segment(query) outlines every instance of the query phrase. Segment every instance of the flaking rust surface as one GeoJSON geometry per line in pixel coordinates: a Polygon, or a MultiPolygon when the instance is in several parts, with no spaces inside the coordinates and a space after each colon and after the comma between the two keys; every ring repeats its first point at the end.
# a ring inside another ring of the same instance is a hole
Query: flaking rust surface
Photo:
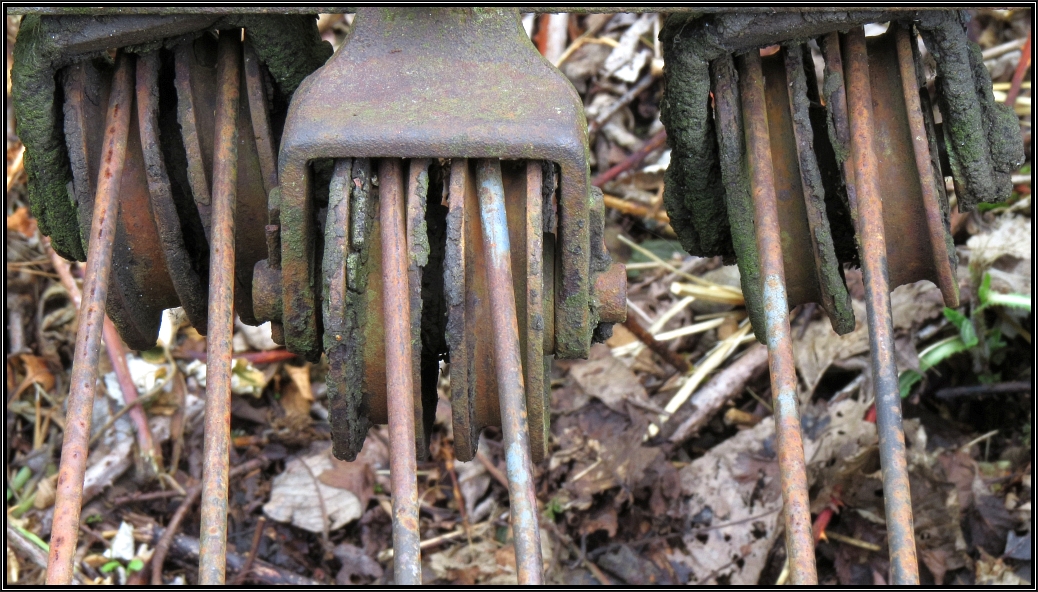
{"type": "Polygon", "coordinates": [[[36,218],[41,233],[51,237],[51,243],[56,252],[67,259],[85,261],[87,253],[80,235],[75,204],[68,188],[72,181],[67,152],[64,143],[61,107],[55,96],[55,72],[48,62],[58,49],[41,31],[40,16],[28,15],[23,18],[13,56],[11,99],[14,104],[17,134],[25,146],[24,165],[28,180],[28,198],[31,211],[36,218]]]}

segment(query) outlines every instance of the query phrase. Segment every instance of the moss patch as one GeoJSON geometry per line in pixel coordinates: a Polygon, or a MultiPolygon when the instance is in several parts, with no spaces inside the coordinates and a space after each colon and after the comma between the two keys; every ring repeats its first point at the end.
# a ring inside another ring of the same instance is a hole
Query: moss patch
{"type": "Polygon", "coordinates": [[[725,189],[721,177],[714,126],[710,111],[710,81],[708,55],[697,36],[684,36],[683,32],[692,20],[686,15],[674,15],[668,18],[661,34],[665,59],[664,80],[666,93],[661,104],[661,119],[668,131],[668,143],[672,149],[671,162],[667,170],[664,198],[671,224],[683,246],[691,254],[703,256],[721,255],[729,259],[735,255],[729,229],[716,221],[726,219],[725,189]]]}
{"type": "Polygon", "coordinates": [[[40,231],[50,237],[55,251],[67,259],[85,261],[86,250],[80,234],[76,206],[70,191],[72,179],[64,137],[62,100],[56,87],[54,62],[61,51],[44,30],[39,15],[28,15],[23,18],[14,51],[14,62],[12,70],[12,98],[17,126],[16,131],[25,147],[24,166],[28,180],[28,198],[31,211],[37,219],[40,231]]]}
{"type": "Polygon", "coordinates": [[[1010,175],[1024,158],[1016,117],[1010,108],[994,103],[989,74],[983,64],[979,48],[966,37],[964,25],[968,17],[963,11],[922,13],[917,21],[921,35],[937,62],[937,82],[942,111],[945,120],[944,131],[952,173],[961,189],[958,199],[960,210],[971,211],[980,202],[990,203],[1005,200],[1011,193],[1010,175]]]}
{"type": "Polygon", "coordinates": [[[711,66],[714,82],[715,110],[717,119],[720,169],[726,189],[726,203],[732,243],[738,262],[742,290],[753,329],[758,341],[765,344],[765,323],[759,253],[757,248],[754,221],[754,210],[748,174],[742,129],[741,103],[737,81],[738,77],[732,56],[725,55],[713,61],[711,66]]]}

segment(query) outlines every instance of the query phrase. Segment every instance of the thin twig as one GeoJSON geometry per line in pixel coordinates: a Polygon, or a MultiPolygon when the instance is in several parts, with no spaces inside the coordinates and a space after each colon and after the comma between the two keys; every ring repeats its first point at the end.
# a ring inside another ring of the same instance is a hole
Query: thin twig
{"type": "Polygon", "coordinates": [[[614,115],[622,108],[628,104],[649,87],[652,85],[656,78],[651,72],[645,76],[640,80],[631,88],[599,114],[588,126],[588,132],[593,133],[597,131],[614,115]]]}
{"type": "Polygon", "coordinates": [[[19,148],[12,161],[7,173],[6,182],[6,191],[10,191],[15,180],[23,168],[23,161],[25,148],[23,144],[19,148]]]}
{"type": "MultiPolygon", "coordinates": [[[[139,405],[149,403],[161,393],[168,384],[170,379],[167,380],[152,387],[149,391],[132,402],[125,405],[110,418],[106,423],[90,440],[88,446],[92,447],[123,415],[139,405]]],[[[171,370],[172,374],[177,370],[171,370]]],[[[175,364],[170,365],[175,368],[175,364]]]]}
{"type": "Polygon", "coordinates": [[[998,45],[982,51],[982,60],[986,61],[994,59],[1021,48],[1025,44],[1026,40],[1025,38],[1021,38],[998,45]]]}
{"type": "Polygon", "coordinates": [[[738,294],[741,299],[742,295],[741,290],[715,283],[693,275],[682,270],[665,261],[651,251],[636,243],[622,234],[618,234],[617,238],[626,245],[637,251],[651,260],[658,263],[673,273],[702,286],[706,286],[724,292],[728,292],[732,294],[738,294]]]}
{"type": "Polygon", "coordinates": [[[667,134],[665,129],[655,134],[653,137],[647,140],[637,149],[622,161],[592,179],[592,185],[600,187],[607,182],[614,179],[624,172],[640,165],[643,160],[652,152],[662,147],[666,144],[667,134]]]}
{"type": "Polygon", "coordinates": [[[610,195],[603,195],[604,205],[609,208],[621,212],[622,214],[634,216],[646,219],[651,219],[660,224],[670,224],[670,219],[666,212],[658,211],[654,213],[647,207],[621,198],[610,195]]]}
{"type": "Polygon", "coordinates": [[[717,530],[719,529],[738,525],[757,520],[766,516],[779,512],[782,508],[777,508],[763,513],[754,515],[741,519],[715,525],[699,527],[693,527],[690,531],[696,533],[717,530]]]}
{"type": "MultiPolygon", "coordinates": [[[[709,373],[717,368],[734,352],[747,336],[750,329],[749,323],[744,321],[742,327],[730,336],[717,344],[711,352],[706,355],[678,391],[670,400],[665,408],[669,415],[659,417],[659,425],[665,423],[689,398],[709,373]]],[[[646,438],[655,437],[659,432],[659,427],[653,422],[648,428],[646,438]]]]}
{"type": "Polygon", "coordinates": [[[961,450],[968,451],[971,447],[987,440],[997,434],[1000,430],[996,429],[982,435],[972,440],[966,444],[961,447],[961,450]]]}
{"type": "MultiPolygon", "coordinates": [[[[285,349],[274,349],[265,351],[240,353],[233,355],[234,360],[243,359],[252,364],[261,364],[288,361],[295,359],[299,356],[285,349]]],[[[180,359],[197,360],[202,362],[206,362],[207,358],[206,352],[199,352],[187,351],[174,353],[174,357],[180,359]]]]}
{"type": "MultiPolygon", "coordinates": [[[[426,549],[440,544],[446,542],[460,538],[466,535],[466,530],[463,528],[422,541],[418,544],[420,549],[426,549]]],[[[378,559],[381,561],[387,561],[394,556],[393,549],[391,548],[380,553],[378,559]]]]}
{"type": "Polygon", "coordinates": [[[752,347],[740,358],[724,370],[716,375],[701,389],[696,393],[693,402],[693,412],[674,432],[670,437],[670,441],[677,444],[686,440],[696,433],[730,400],[742,393],[748,381],[766,366],[768,361],[766,348],[759,344],[752,347]]]}
{"type": "MultiPolygon", "coordinates": [[[[16,551],[23,557],[28,559],[39,568],[46,570],[48,563],[47,551],[41,548],[27,537],[17,528],[9,522],[6,525],[6,542],[9,547],[16,551]]],[[[75,583],[80,584],[84,583],[82,574],[77,566],[73,575],[73,579],[75,583]]]]}
{"type": "Polygon", "coordinates": [[[881,551],[881,547],[878,545],[847,536],[836,533],[826,532],[824,537],[837,541],[871,551],[876,552],[881,551]]]}
{"type": "Polygon", "coordinates": [[[476,457],[485,467],[492,477],[507,489],[509,485],[506,477],[482,451],[477,451],[476,457]]]}
{"type": "Polygon", "coordinates": [[[165,584],[162,578],[162,567],[174,537],[181,523],[191,508],[199,498],[201,493],[201,485],[196,485],[188,489],[188,494],[177,509],[168,523],[164,532],[155,547],[152,559],[152,566],[151,581],[152,585],[161,586],[165,584]]]}
{"type": "Polygon", "coordinates": [[[559,531],[558,527],[553,523],[548,522],[547,526],[555,535],[556,539],[566,545],[570,552],[577,557],[579,562],[604,586],[616,585],[594,562],[589,559],[586,553],[575,545],[570,537],[559,531]]]}
{"type": "Polygon", "coordinates": [[[266,520],[265,516],[260,516],[254,529],[253,535],[248,556],[245,564],[242,569],[231,582],[231,585],[238,586],[242,585],[250,572],[255,561],[261,539],[262,533],[266,520]]]}
{"type": "Polygon", "coordinates": [[[934,395],[939,399],[949,399],[961,397],[972,397],[993,394],[1001,394],[1032,391],[1034,387],[1033,383],[1026,381],[1017,381],[994,384],[984,384],[969,386],[946,388],[938,390],[934,395]]]}
{"type": "Polygon", "coordinates": [[[1005,104],[1011,107],[1015,107],[1024,77],[1031,64],[1032,31],[1029,32],[1012,80],[1012,84],[1007,94],[1005,104]]]}
{"type": "Polygon", "coordinates": [[[603,18],[573,41],[567,49],[559,56],[554,65],[558,67],[585,43],[597,41],[591,38],[608,23],[610,19],[603,18]]]}
{"type": "Polygon", "coordinates": [[[125,405],[136,430],[140,455],[144,461],[145,466],[149,468],[152,474],[156,474],[162,467],[161,449],[156,445],[148,423],[147,417],[142,407],[136,404],[138,398],[138,392],[126,360],[126,350],[118,331],[109,317],[105,314],[103,326],[103,340],[121,391],[125,405]]]}
{"type": "Polygon", "coordinates": [[[169,473],[176,473],[178,468],[184,445],[183,439],[186,420],[186,382],[182,374],[178,372],[173,378],[172,387],[172,392],[175,398],[176,411],[172,414],[170,425],[170,438],[172,442],[172,450],[168,468],[169,473]]]}
{"type": "Polygon", "coordinates": [[[460,517],[470,546],[472,545],[472,541],[471,524],[469,520],[466,505],[466,501],[460,490],[460,483],[455,469],[453,451],[452,447],[447,447],[447,457],[445,460],[445,466],[451,478],[452,486],[452,492],[457,504],[460,517]]]}
{"type": "Polygon", "coordinates": [[[49,259],[56,272],[72,303],[77,310],[81,307],[81,303],[82,299],[81,292],[71,272],[69,263],[58,255],[51,246],[50,238],[44,237],[42,242],[49,259]]]}
{"type": "Polygon", "coordinates": [[[632,316],[628,316],[622,325],[626,328],[651,350],[658,355],[674,368],[683,373],[690,371],[691,366],[687,360],[675,352],[670,350],[666,344],[662,343],[656,339],[637,322],[632,316]]]}
{"type": "Polygon", "coordinates": [[[112,500],[112,504],[117,506],[132,503],[136,503],[176,497],[183,497],[186,492],[173,490],[161,490],[157,491],[117,497],[112,500]]]}

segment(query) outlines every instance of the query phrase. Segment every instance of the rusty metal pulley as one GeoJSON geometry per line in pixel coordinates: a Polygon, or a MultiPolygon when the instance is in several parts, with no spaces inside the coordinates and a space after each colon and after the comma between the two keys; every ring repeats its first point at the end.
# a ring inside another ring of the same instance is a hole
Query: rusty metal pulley
{"type": "Polygon", "coordinates": [[[253,264],[266,253],[265,224],[267,194],[276,184],[275,151],[289,96],[301,78],[323,62],[315,27],[312,35],[286,35],[288,48],[275,46],[270,37],[299,30],[306,18],[272,15],[220,19],[212,16],[124,17],[105,24],[90,17],[26,17],[17,48],[36,49],[31,61],[20,54],[13,76],[20,135],[25,143],[30,200],[59,254],[85,259],[80,237],[89,237],[114,67],[106,51],[126,44],[134,85],[126,150],[126,164],[119,186],[121,204],[116,229],[108,312],[127,345],[138,350],[154,346],[163,309],[181,306],[202,334],[207,327],[209,209],[212,174],[217,30],[241,33],[236,25],[249,24],[241,78],[247,100],[239,101],[239,177],[236,310],[244,322],[253,323],[251,289],[253,264]],[[295,53],[297,65],[276,64],[273,76],[265,61],[284,59],[284,51],[295,53]],[[54,106],[65,113],[61,120],[51,116],[54,106]],[[45,141],[59,133],[60,144],[45,141]],[[63,106],[54,104],[63,95],[63,106]]]}
{"type": "Polygon", "coordinates": [[[500,425],[504,436],[520,582],[540,582],[541,564],[531,464],[547,453],[549,420],[547,369],[552,356],[585,357],[593,338],[607,336],[610,324],[626,317],[625,271],[611,264],[603,244],[603,199],[588,184],[587,138],[582,105],[568,82],[541,57],[522,30],[516,11],[499,9],[358,9],[348,40],[335,57],[300,86],[288,115],[280,155],[280,187],[270,202],[270,257],[256,264],[254,293],[258,319],[272,321],[289,349],[315,360],[323,350],[329,357],[328,391],[334,455],[354,459],[372,423],[389,423],[393,482],[395,571],[398,583],[420,582],[414,460],[424,455],[435,412],[440,362],[449,361],[455,452],[461,461],[473,458],[481,429],[500,425]]]}
{"type": "Polygon", "coordinates": [[[313,20],[298,16],[238,15],[227,17],[199,16],[148,16],[101,19],[90,17],[25,17],[20,30],[12,76],[19,135],[24,144],[30,203],[58,253],[77,260],[88,254],[79,331],[73,365],[48,570],[48,583],[70,582],[76,545],[101,327],[107,312],[129,346],[141,350],[154,346],[162,310],[182,305],[197,328],[209,331],[213,368],[206,405],[206,454],[216,459],[206,470],[204,489],[201,581],[222,582],[226,541],[227,450],[218,437],[229,426],[230,336],[235,306],[244,320],[252,321],[251,273],[254,262],[265,253],[266,194],[276,183],[275,148],[288,99],[300,80],[328,57],[331,47],[319,40],[313,20]],[[247,99],[238,101],[241,87],[247,99]]]}
{"type": "MultiPolygon", "coordinates": [[[[371,423],[390,423],[397,583],[419,583],[415,458],[424,455],[434,413],[440,362],[449,361],[458,458],[472,459],[481,429],[499,425],[504,433],[520,580],[538,583],[542,569],[530,461],[546,455],[549,428],[547,371],[552,356],[581,357],[626,314],[624,269],[611,265],[603,243],[603,197],[589,186],[586,127],[579,98],[567,81],[540,56],[523,31],[515,9],[361,10],[342,52],[300,86],[286,118],[287,99],[312,68],[329,56],[305,17],[142,16],[113,19],[28,17],[23,26],[19,62],[14,80],[33,207],[60,254],[82,259],[89,243],[86,313],[78,341],[69,413],[89,420],[99,324],[106,310],[131,348],[152,346],[162,309],[181,305],[197,328],[208,331],[209,369],[206,404],[200,582],[222,583],[226,533],[230,334],[234,311],[248,324],[272,320],[275,338],[311,360],[326,352],[334,452],[343,459],[356,456],[371,423]],[[47,84],[60,72],[66,115],[63,122],[46,119],[59,94],[47,84]],[[112,44],[122,47],[112,65],[103,52],[112,44]]],[[[54,532],[73,531],[52,547],[50,580],[67,582],[82,484],[83,430],[67,429],[54,532]]]]}
{"type": "Polygon", "coordinates": [[[966,40],[961,13],[954,11],[853,11],[753,16],[730,13],[703,17],[671,16],[663,31],[666,91],[661,114],[673,152],[667,175],[665,198],[672,224],[684,246],[694,254],[723,256],[738,263],[746,303],[757,338],[768,346],[791,581],[796,584],[817,583],[797,401],[797,385],[787,311],[798,304],[818,302],[839,334],[854,330],[855,320],[843,274],[844,266],[857,265],[863,270],[893,583],[919,583],[897,373],[894,361],[889,291],[900,285],[928,279],[941,289],[947,307],[958,307],[959,298],[941,154],[941,138],[961,211],[1009,196],[1009,175],[1022,160],[1016,117],[1006,106],[995,104],[978,48],[966,40]],[[937,129],[916,33],[936,61],[936,89],[943,134],[937,129]],[[886,33],[866,39],[862,24],[889,22],[886,33]],[[824,64],[824,75],[818,77],[809,41],[815,44],[824,64]],[[783,46],[763,58],[761,50],[775,43],[783,46]]]}

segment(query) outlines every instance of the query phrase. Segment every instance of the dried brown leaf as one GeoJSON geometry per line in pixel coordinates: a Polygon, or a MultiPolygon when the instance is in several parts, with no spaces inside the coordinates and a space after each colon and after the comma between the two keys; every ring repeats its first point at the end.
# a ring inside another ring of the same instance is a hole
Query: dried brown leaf
{"type": "Polygon", "coordinates": [[[361,461],[347,462],[334,459],[332,468],[326,470],[319,475],[318,480],[323,484],[342,489],[352,492],[358,499],[362,509],[367,507],[368,502],[374,493],[375,473],[369,464],[361,461]]]}
{"type": "Polygon", "coordinates": [[[34,384],[39,384],[42,389],[46,392],[51,391],[55,385],[55,377],[49,368],[44,358],[29,354],[21,354],[16,357],[22,364],[25,375],[16,390],[13,399],[17,399],[23,392],[34,384]]]}
{"type": "Polygon", "coordinates": [[[311,406],[314,400],[310,382],[310,363],[300,366],[285,365],[284,369],[291,380],[283,384],[280,402],[288,416],[300,418],[309,417],[311,406]]]}
{"type": "Polygon", "coordinates": [[[26,238],[31,238],[36,235],[37,227],[37,222],[31,215],[27,207],[23,206],[18,208],[10,215],[6,216],[6,227],[9,232],[14,231],[19,233],[26,238]]]}
{"type": "Polygon", "coordinates": [[[600,400],[617,413],[627,413],[626,402],[630,399],[634,399],[644,404],[648,402],[648,395],[638,379],[624,364],[610,355],[596,360],[575,364],[570,370],[570,374],[585,393],[600,400]]]}

